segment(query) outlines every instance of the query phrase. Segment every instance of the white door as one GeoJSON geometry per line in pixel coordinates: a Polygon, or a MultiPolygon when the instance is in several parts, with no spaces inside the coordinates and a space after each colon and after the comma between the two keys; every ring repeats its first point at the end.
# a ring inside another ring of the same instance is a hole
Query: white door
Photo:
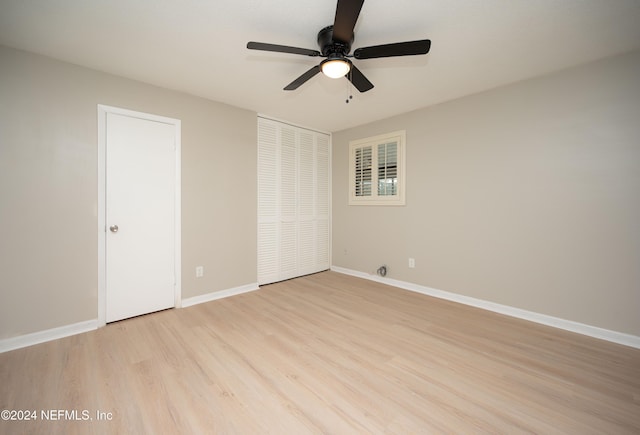
{"type": "Polygon", "coordinates": [[[115,113],[106,113],[105,171],[105,276],[106,284],[105,311],[106,323],[169,308],[175,306],[176,265],[176,223],[175,219],[176,195],[176,126],[168,123],[115,113]]]}

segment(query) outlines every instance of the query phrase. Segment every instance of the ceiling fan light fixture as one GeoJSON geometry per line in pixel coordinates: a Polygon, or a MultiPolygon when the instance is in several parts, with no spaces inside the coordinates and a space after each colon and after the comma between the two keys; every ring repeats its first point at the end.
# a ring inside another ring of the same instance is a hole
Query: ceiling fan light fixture
{"type": "Polygon", "coordinates": [[[327,77],[334,78],[340,78],[345,76],[350,71],[351,67],[351,62],[344,58],[330,58],[325,60],[321,64],[321,70],[327,77]]]}
{"type": "Polygon", "coordinates": [[[337,0],[335,19],[332,25],[327,26],[318,31],[317,40],[320,51],[303,48],[251,41],[247,43],[247,49],[302,55],[313,57],[325,57],[326,59],[312,67],[282,89],[286,91],[293,91],[321,72],[331,78],[337,78],[346,77],[359,92],[367,92],[375,87],[356,66],[348,59],[353,58],[358,60],[404,56],[424,55],[430,51],[431,40],[426,39],[393,43],[358,48],[350,55],[354,37],[354,30],[363,5],[366,0],[337,0]]]}

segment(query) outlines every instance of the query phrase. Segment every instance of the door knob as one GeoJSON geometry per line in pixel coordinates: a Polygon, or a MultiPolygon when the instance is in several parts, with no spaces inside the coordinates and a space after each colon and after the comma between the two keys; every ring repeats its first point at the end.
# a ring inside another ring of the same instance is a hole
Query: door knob
{"type": "Polygon", "coordinates": [[[114,225],[110,226],[110,231],[114,233],[117,233],[118,231],[118,227],[117,225],[114,225]]]}

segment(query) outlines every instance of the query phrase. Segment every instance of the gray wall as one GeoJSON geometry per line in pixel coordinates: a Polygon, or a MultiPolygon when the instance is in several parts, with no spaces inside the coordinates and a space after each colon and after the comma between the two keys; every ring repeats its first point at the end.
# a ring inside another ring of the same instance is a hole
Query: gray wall
{"type": "MultiPolygon", "coordinates": [[[[392,278],[640,336],[640,226],[640,51],[344,131],[333,135],[333,265],[371,273],[384,262],[392,278]],[[347,207],[348,141],[400,129],[407,130],[407,205],[403,207],[347,207]],[[407,257],[416,258],[416,269],[408,269],[407,257]]],[[[97,318],[97,104],[105,104],[182,119],[182,209],[183,299],[256,282],[256,113],[86,69],[32,54],[0,47],[0,339],[97,318]],[[195,280],[194,267],[205,265],[205,278],[195,280]],[[233,189],[221,189],[220,180],[234,180],[233,189]]]]}
{"type": "Polygon", "coordinates": [[[182,119],[182,297],[186,298],[256,282],[256,114],[251,112],[0,46],[0,254],[0,339],[58,327],[97,318],[97,103],[182,119]],[[205,277],[196,281],[194,270],[197,265],[205,266],[205,277]]]}
{"type": "Polygon", "coordinates": [[[333,265],[372,274],[380,264],[387,263],[391,278],[624,333],[640,336],[640,124],[640,51],[547,76],[515,84],[333,134],[333,265]],[[348,141],[402,129],[407,131],[407,205],[403,207],[348,206],[348,141]],[[408,269],[408,257],[416,258],[416,269],[408,269]]]}

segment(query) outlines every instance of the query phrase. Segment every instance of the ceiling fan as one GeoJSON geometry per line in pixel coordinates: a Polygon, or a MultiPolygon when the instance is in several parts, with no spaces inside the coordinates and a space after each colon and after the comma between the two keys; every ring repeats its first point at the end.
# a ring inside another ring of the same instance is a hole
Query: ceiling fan
{"type": "Polygon", "coordinates": [[[321,29],[318,34],[317,39],[320,51],[302,48],[250,41],[247,45],[247,49],[295,54],[327,58],[319,64],[311,68],[289,84],[283,89],[288,91],[296,89],[320,72],[332,78],[346,77],[360,92],[365,92],[375,87],[348,58],[365,59],[428,54],[432,42],[427,39],[358,48],[350,55],[351,45],[354,39],[354,28],[361,10],[364,0],[338,0],[334,24],[321,29]]]}

